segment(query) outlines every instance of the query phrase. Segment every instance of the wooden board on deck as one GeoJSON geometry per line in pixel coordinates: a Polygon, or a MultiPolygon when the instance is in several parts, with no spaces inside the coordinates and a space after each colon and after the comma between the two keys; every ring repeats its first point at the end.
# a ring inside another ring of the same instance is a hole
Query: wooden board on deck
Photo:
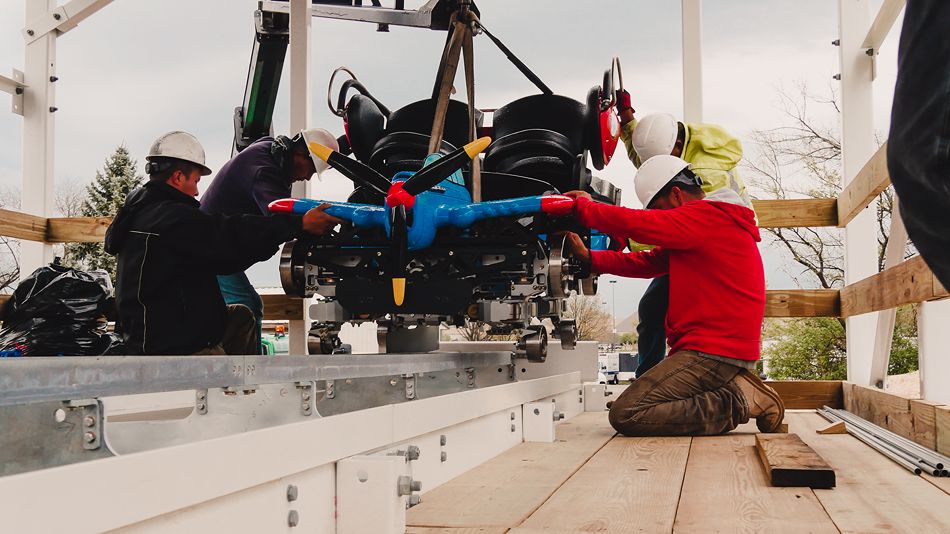
{"type": "Polygon", "coordinates": [[[407,527],[406,534],[505,534],[509,530],[506,528],[448,528],[436,527],[432,528],[428,527],[407,527]]]}
{"type": "Polygon", "coordinates": [[[816,430],[825,426],[827,421],[814,413],[787,412],[786,419],[803,440],[836,469],[836,487],[832,490],[813,490],[815,494],[841,532],[854,533],[886,533],[903,532],[917,534],[928,532],[950,532],[950,515],[944,513],[950,504],[950,496],[922,477],[913,474],[849,435],[819,435],[816,430]]]}
{"type": "Polygon", "coordinates": [[[786,409],[817,409],[826,405],[833,408],[840,408],[844,407],[842,395],[842,382],[833,380],[823,381],[806,381],[766,381],[766,383],[778,392],[785,404],[786,409]]]}
{"type": "Polygon", "coordinates": [[[668,532],[672,530],[691,441],[690,437],[658,437],[630,438],[617,436],[595,455],[518,528],[511,530],[512,534],[524,534],[536,532],[597,532],[601,533],[654,532],[668,532]]]}
{"type": "Polygon", "coordinates": [[[557,425],[555,443],[523,443],[423,495],[423,502],[407,511],[407,524],[414,527],[497,528],[508,528],[518,525],[537,509],[573,474],[613,437],[615,432],[608,422],[605,412],[592,412],[579,415],[557,425]]]}
{"type": "Polygon", "coordinates": [[[673,532],[691,533],[696,532],[722,532],[817,533],[838,534],[838,530],[825,512],[811,488],[780,488],[770,486],[755,451],[753,435],[729,434],[723,436],[699,437],[693,438],[673,532]]]}
{"type": "Polygon", "coordinates": [[[825,460],[806,444],[802,440],[797,434],[756,434],[756,449],[772,485],[778,487],[796,487],[831,488],[835,486],[835,473],[825,460]]]}
{"type": "Polygon", "coordinates": [[[838,226],[838,200],[834,198],[823,198],[821,199],[779,199],[753,200],[753,207],[756,213],[759,228],[813,227],[838,226]]]}

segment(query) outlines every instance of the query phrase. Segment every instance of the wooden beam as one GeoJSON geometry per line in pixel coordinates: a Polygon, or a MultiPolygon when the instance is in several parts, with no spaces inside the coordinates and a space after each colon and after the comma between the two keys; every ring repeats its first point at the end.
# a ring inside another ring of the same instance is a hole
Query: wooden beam
{"type": "Polygon", "coordinates": [[[11,210],[0,209],[0,235],[18,239],[41,242],[45,240],[47,225],[47,220],[46,218],[11,210]]]}
{"type": "Polygon", "coordinates": [[[842,387],[842,381],[831,380],[829,381],[766,381],[767,385],[771,386],[783,399],[786,409],[816,409],[826,405],[833,408],[840,408],[844,407],[842,387]]]}
{"type": "Polygon", "coordinates": [[[839,289],[817,289],[815,290],[766,290],[765,317],[836,317],[840,315],[839,289]]]}
{"type": "Polygon", "coordinates": [[[847,434],[846,424],[842,421],[838,421],[817,430],[816,431],[817,434],[827,435],[838,434],[847,434]]]}
{"type": "Polygon", "coordinates": [[[882,192],[890,185],[890,177],[888,172],[886,155],[888,143],[884,143],[840,194],[837,201],[837,226],[844,227],[874,200],[882,192]]]}
{"type": "Polygon", "coordinates": [[[826,199],[803,199],[753,200],[753,205],[758,221],[758,226],[762,228],[820,227],[837,226],[838,222],[838,200],[833,198],[826,199]]]}
{"type": "Polygon", "coordinates": [[[100,242],[104,240],[106,230],[111,222],[111,217],[79,217],[75,218],[48,218],[47,230],[45,241],[49,243],[78,242],[100,242]]]}
{"type": "Polygon", "coordinates": [[[283,294],[266,294],[261,296],[264,304],[263,313],[264,320],[302,320],[303,316],[303,302],[301,298],[290,296],[283,294]]]}
{"type": "Polygon", "coordinates": [[[797,434],[757,434],[755,438],[757,451],[772,485],[778,487],[807,487],[828,489],[836,486],[834,471],[821,456],[801,440],[797,434]]]}
{"type": "Polygon", "coordinates": [[[941,298],[944,294],[935,294],[934,276],[920,256],[915,256],[895,266],[850,285],[840,290],[841,316],[846,317],[893,308],[906,304],[915,303],[941,298]]]}

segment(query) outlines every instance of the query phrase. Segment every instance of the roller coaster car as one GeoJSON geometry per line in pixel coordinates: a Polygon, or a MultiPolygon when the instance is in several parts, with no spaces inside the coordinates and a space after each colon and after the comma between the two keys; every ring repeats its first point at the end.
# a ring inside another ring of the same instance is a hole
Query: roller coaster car
{"type": "MultiPolygon", "coordinates": [[[[598,280],[565,253],[562,231],[578,232],[593,250],[609,248],[609,238],[580,227],[570,216],[574,200],[558,193],[583,189],[602,202],[619,204],[620,190],[593,176],[587,162],[600,170],[611,159],[620,130],[613,108],[613,87],[593,87],[585,104],[561,95],[543,94],[523,97],[494,111],[492,128],[482,128],[483,113],[472,114],[480,133],[493,136],[469,142],[469,105],[451,99],[448,104],[441,147],[437,153],[428,154],[436,99],[417,101],[391,113],[353,78],[343,84],[335,111],[343,117],[346,134],[343,150],[353,158],[311,142],[310,151],[352,180],[356,187],[346,202],[331,202],[327,212],[348,222],[336,233],[289,242],[281,253],[281,284],[289,295],[323,297],[312,308],[311,351],[331,353],[339,343],[337,333],[345,322],[376,321],[387,334],[401,327],[435,325],[445,322],[460,326],[472,321],[485,322],[492,334],[522,333],[518,347],[529,359],[544,361],[547,332],[531,318],[550,319],[563,347],[573,349],[576,329],[573,321],[562,317],[565,298],[573,291],[595,295],[598,280]],[[482,202],[473,202],[472,161],[484,151],[480,174],[482,202]],[[358,92],[347,99],[349,90],[358,92]]],[[[325,201],[287,198],[272,203],[271,211],[301,213],[325,201]]],[[[613,83],[608,70],[605,85],[613,83]]]]}

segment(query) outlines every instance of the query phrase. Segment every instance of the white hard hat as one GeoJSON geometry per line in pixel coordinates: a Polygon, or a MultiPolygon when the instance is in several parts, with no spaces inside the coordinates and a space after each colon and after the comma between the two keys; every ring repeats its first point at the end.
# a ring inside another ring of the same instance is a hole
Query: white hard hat
{"type": "Polygon", "coordinates": [[[678,135],[678,121],[669,113],[657,113],[645,116],[637,122],[632,138],[632,143],[642,163],[656,155],[670,155],[675,145],[678,135]]]}
{"type": "MultiPolygon", "coordinates": [[[[313,142],[326,146],[336,151],[339,151],[339,145],[337,139],[332,133],[325,129],[319,128],[305,129],[301,133],[306,144],[313,142]]],[[[308,152],[313,160],[316,171],[318,176],[329,167],[328,163],[316,156],[313,152],[308,150],[308,152]]]]}
{"type": "Polygon", "coordinates": [[[634,183],[636,193],[644,209],[648,207],[658,192],[685,169],[689,169],[689,163],[680,158],[670,155],[656,155],[642,163],[635,176],[634,183]]]}
{"type": "Polygon", "coordinates": [[[211,174],[212,170],[205,165],[205,153],[202,146],[194,135],[182,131],[173,131],[160,136],[152,145],[146,158],[147,162],[156,157],[180,159],[195,164],[200,168],[202,176],[211,174]]]}

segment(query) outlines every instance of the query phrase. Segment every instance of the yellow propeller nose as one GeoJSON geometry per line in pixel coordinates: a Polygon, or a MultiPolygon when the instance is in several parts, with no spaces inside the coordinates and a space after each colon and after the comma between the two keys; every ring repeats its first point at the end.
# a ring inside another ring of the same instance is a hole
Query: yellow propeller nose
{"type": "Polygon", "coordinates": [[[311,152],[319,158],[324,161],[328,161],[328,160],[333,152],[331,148],[315,142],[310,142],[308,146],[311,152]]]}
{"type": "Polygon", "coordinates": [[[393,278],[392,283],[394,303],[398,306],[402,305],[404,301],[405,294],[406,278],[393,278]]]}

